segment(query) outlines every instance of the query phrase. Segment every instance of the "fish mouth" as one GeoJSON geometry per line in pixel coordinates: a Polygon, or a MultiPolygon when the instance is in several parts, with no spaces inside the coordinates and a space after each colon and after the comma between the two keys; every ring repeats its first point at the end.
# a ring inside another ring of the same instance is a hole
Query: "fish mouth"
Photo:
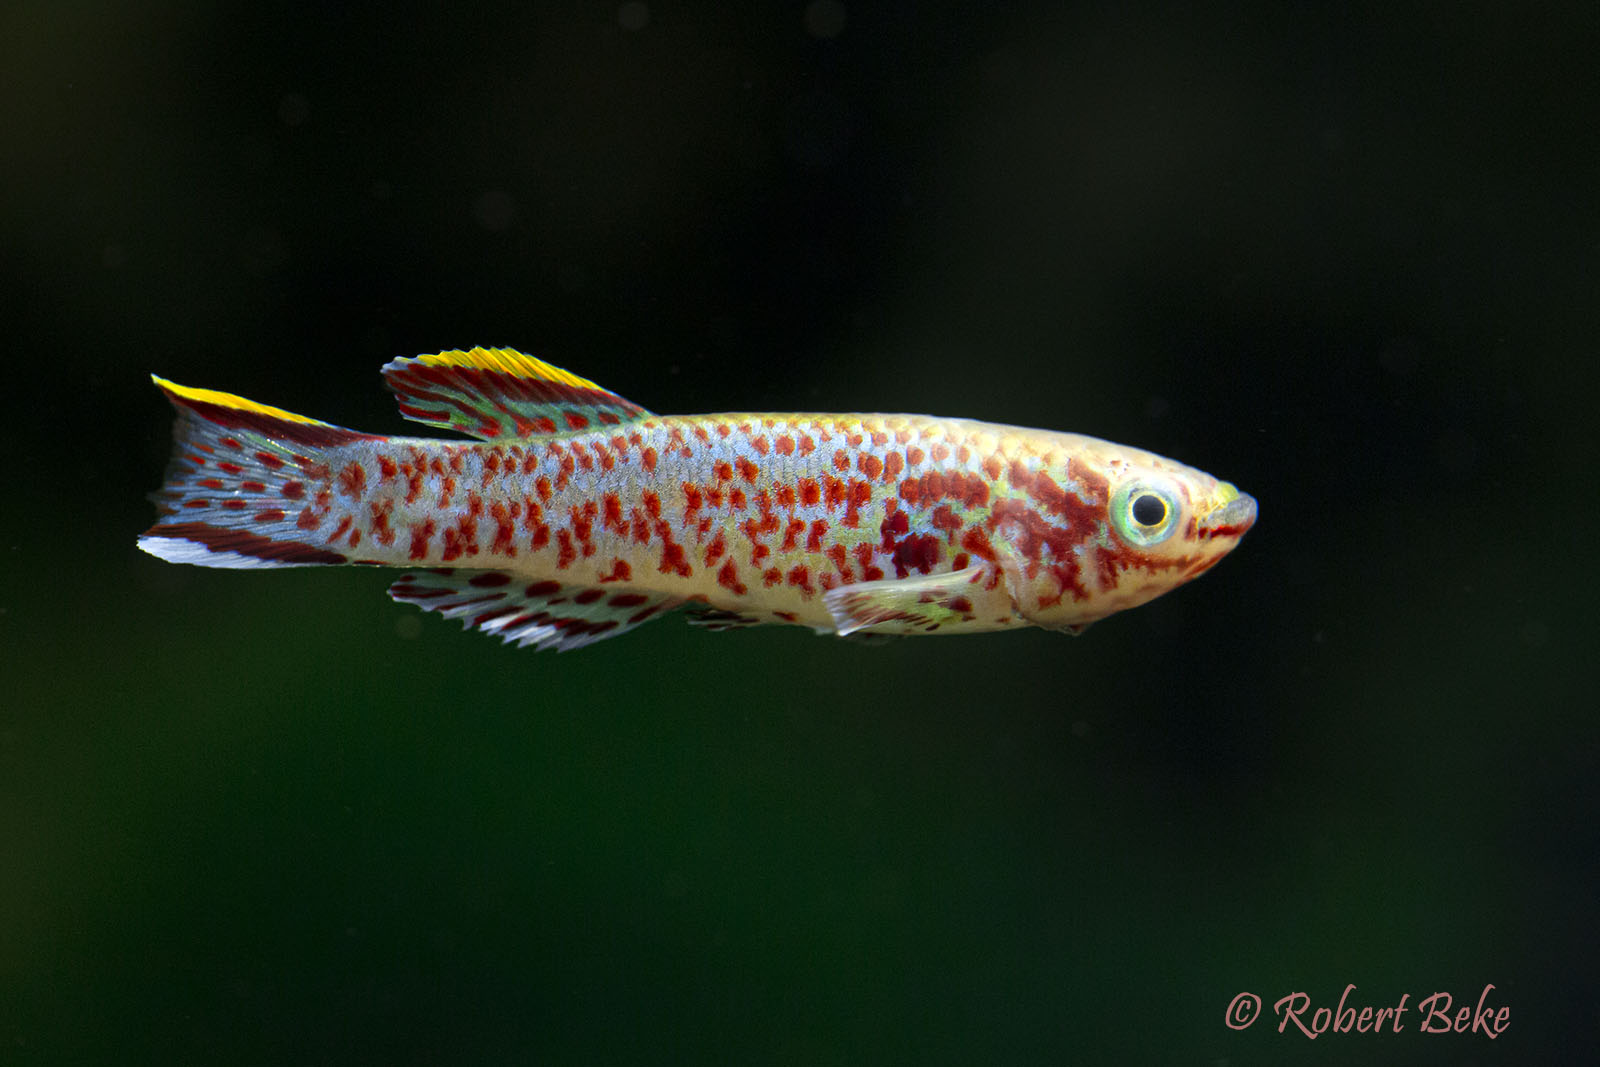
{"type": "Polygon", "coordinates": [[[1254,498],[1228,483],[1222,483],[1218,498],[1218,505],[1209,512],[1201,523],[1201,529],[1206,537],[1213,538],[1228,536],[1241,536],[1253,525],[1257,517],[1257,504],[1254,498]]]}

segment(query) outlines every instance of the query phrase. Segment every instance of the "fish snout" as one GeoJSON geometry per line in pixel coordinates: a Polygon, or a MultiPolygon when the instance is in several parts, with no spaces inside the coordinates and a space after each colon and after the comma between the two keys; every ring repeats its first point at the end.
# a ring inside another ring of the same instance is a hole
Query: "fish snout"
{"type": "Polygon", "coordinates": [[[1255,523],[1257,516],[1257,502],[1251,495],[1241,492],[1228,483],[1223,483],[1223,492],[1217,504],[1204,518],[1199,526],[1205,537],[1210,538],[1242,536],[1255,523]]]}

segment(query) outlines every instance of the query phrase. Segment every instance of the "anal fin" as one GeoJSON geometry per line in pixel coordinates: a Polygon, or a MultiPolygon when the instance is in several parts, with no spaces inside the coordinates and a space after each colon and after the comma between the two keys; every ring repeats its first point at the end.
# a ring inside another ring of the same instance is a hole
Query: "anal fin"
{"type": "Polygon", "coordinates": [[[623,633],[679,605],[680,599],[661,594],[640,592],[625,588],[565,585],[551,580],[531,581],[499,571],[445,568],[406,572],[388,589],[391,597],[452,618],[462,618],[465,625],[524,646],[568,650],[623,633]]]}
{"type": "Polygon", "coordinates": [[[947,625],[971,621],[975,616],[974,602],[980,597],[979,585],[992,571],[987,565],[979,564],[960,571],[861,583],[835,588],[824,595],[824,602],[834,620],[836,634],[846,636],[870,629],[883,634],[902,634],[936,632],[947,625]]]}

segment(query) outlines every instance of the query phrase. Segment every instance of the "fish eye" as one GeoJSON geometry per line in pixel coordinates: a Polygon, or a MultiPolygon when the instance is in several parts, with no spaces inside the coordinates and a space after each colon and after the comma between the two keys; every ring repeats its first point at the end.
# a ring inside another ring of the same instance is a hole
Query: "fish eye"
{"type": "Polygon", "coordinates": [[[1167,540],[1179,525],[1180,505],[1174,488],[1158,482],[1153,484],[1147,479],[1125,485],[1117,491],[1111,503],[1111,517],[1116,534],[1124,541],[1136,547],[1150,547],[1167,540]]]}
{"type": "Polygon", "coordinates": [[[1160,525],[1167,515],[1168,509],[1165,501],[1154,493],[1146,492],[1133,497],[1130,508],[1130,513],[1135,523],[1146,528],[1160,525]]]}

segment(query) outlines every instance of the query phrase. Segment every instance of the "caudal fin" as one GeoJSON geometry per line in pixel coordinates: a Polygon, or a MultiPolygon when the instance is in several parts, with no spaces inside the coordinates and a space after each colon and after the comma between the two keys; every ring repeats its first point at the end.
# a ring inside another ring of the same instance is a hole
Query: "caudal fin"
{"type": "Polygon", "coordinates": [[[325,492],[332,478],[327,450],[353,441],[381,439],[221,392],[187,387],[152,376],[177,410],[174,451],[161,489],[151,495],[163,518],[139,538],[138,547],[167,561],[228,568],[299,566],[348,562],[342,544],[309,541],[304,523],[314,529],[318,494],[325,492]]]}

